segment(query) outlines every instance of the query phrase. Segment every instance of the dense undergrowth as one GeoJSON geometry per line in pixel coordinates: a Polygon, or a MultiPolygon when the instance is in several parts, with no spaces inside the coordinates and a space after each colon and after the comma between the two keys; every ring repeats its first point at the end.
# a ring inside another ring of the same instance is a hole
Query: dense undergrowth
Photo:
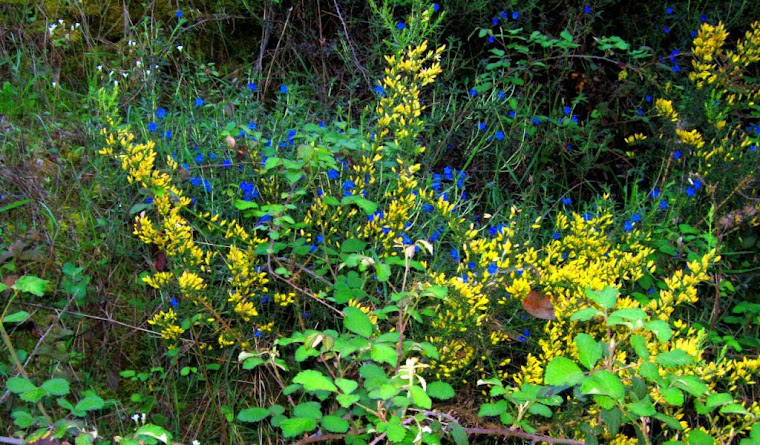
{"type": "Polygon", "coordinates": [[[760,9],[751,2],[644,4],[632,11],[626,2],[553,3],[453,2],[229,2],[207,3],[9,2],[2,7],[0,121],[0,294],[2,298],[0,428],[8,444],[52,440],[80,443],[381,443],[479,443],[760,443],[758,391],[754,387],[760,365],[758,255],[760,139],[758,72],[760,57],[760,9]]]}

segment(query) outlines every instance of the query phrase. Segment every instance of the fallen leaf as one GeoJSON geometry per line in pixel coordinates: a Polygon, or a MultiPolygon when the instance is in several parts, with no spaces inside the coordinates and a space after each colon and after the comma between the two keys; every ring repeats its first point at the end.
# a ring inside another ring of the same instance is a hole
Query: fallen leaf
{"type": "Polygon", "coordinates": [[[531,290],[527,296],[522,301],[522,306],[525,311],[537,318],[547,320],[555,320],[556,318],[550,296],[531,290]]]}

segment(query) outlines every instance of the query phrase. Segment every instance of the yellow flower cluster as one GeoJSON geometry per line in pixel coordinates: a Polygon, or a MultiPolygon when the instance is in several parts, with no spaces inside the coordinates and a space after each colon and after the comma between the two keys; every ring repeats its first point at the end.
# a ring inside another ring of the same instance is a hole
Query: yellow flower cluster
{"type": "Polygon", "coordinates": [[[425,124],[420,115],[425,108],[420,102],[420,88],[432,83],[441,72],[439,60],[446,46],[442,46],[434,50],[429,50],[427,41],[414,48],[410,46],[404,53],[396,55],[386,56],[387,67],[380,85],[384,91],[384,95],[379,102],[376,108],[379,130],[378,139],[385,140],[388,136],[397,144],[411,143],[417,153],[423,152],[425,148],[414,141],[425,124]]]}
{"type": "Polygon", "coordinates": [[[278,292],[274,294],[274,302],[279,305],[283,307],[287,307],[289,305],[294,304],[296,295],[295,292],[284,293],[278,292]]]}
{"type": "Polygon", "coordinates": [[[641,133],[636,133],[634,134],[629,136],[625,138],[624,137],[624,142],[629,145],[642,142],[646,140],[647,136],[641,133]]]}
{"type": "Polygon", "coordinates": [[[695,58],[692,63],[694,70],[690,73],[689,78],[696,83],[698,88],[703,88],[705,83],[710,84],[714,83],[717,79],[719,72],[718,65],[724,43],[728,35],[722,22],[714,26],[708,23],[703,23],[693,43],[693,52],[695,58]]]}
{"type": "Polygon", "coordinates": [[[658,98],[655,103],[655,107],[658,113],[662,116],[667,118],[672,122],[678,122],[678,115],[673,106],[672,101],[660,98],[658,98]]]}
{"type": "Polygon", "coordinates": [[[184,334],[184,329],[177,325],[177,316],[173,309],[169,309],[168,311],[159,311],[152,319],[148,321],[149,324],[158,327],[162,338],[169,341],[176,341],[183,332],[184,334]]]}

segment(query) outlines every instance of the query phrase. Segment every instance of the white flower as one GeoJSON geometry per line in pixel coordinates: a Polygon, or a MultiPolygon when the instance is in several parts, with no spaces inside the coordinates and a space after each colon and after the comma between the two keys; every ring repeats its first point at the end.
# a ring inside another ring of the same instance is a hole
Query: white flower
{"type": "Polygon", "coordinates": [[[140,60],[137,60],[135,63],[137,67],[141,67],[142,63],[140,60]]]}
{"type": "Polygon", "coordinates": [[[150,76],[151,72],[151,70],[149,69],[145,71],[145,74],[146,76],[150,76]]]}
{"type": "Polygon", "coordinates": [[[58,83],[55,81],[52,82],[52,87],[54,88],[58,86],[58,83]]]}
{"type": "Polygon", "coordinates": [[[138,414],[134,414],[131,418],[134,422],[138,422],[139,418],[139,415],[138,414]]]}
{"type": "Polygon", "coordinates": [[[142,413],[141,416],[142,423],[144,424],[146,420],[146,414],[144,413],[142,413]]]}
{"type": "Polygon", "coordinates": [[[57,27],[57,25],[55,24],[51,24],[48,28],[50,35],[52,35],[54,31],[57,27]]]}
{"type": "Polygon", "coordinates": [[[58,22],[60,25],[64,25],[65,24],[64,20],[60,19],[59,18],[58,22]]]}
{"type": "Polygon", "coordinates": [[[179,51],[181,52],[183,48],[183,47],[182,45],[178,45],[177,47],[178,51],[179,51]]]}
{"type": "Polygon", "coordinates": [[[102,71],[103,66],[101,65],[97,65],[97,67],[96,67],[98,71],[102,71]]]}
{"type": "Polygon", "coordinates": [[[200,445],[200,441],[196,440],[194,440],[190,443],[193,445],[200,445]]]}
{"type": "Polygon", "coordinates": [[[121,75],[125,78],[127,77],[129,73],[127,72],[122,72],[121,75]]]}

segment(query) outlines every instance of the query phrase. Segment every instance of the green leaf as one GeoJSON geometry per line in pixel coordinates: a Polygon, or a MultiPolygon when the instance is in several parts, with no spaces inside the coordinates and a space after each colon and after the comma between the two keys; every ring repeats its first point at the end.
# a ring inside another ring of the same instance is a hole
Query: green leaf
{"type": "Polygon", "coordinates": [[[722,407],[720,410],[720,413],[725,414],[733,414],[746,415],[750,414],[744,406],[740,404],[735,403],[731,403],[722,407]]]}
{"type": "Polygon", "coordinates": [[[20,428],[27,428],[31,426],[35,423],[34,417],[29,413],[25,411],[20,410],[16,410],[11,413],[11,418],[14,418],[13,424],[20,428]]]}
{"type": "Polygon", "coordinates": [[[362,398],[358,395],[352,394],[340,394],[336,396],[336,399],[340,405],[344,408],[348,408],[362,398]]]}
{"type": "Polygon", "coordinates": [[[387,383],[380,385],[380,387],[372,391],[368,394],[370,398],[375,399],[387,400],[393,397],[400,392],[400,388],[392,384],[387,383]]]}
{"type": "Polygon", "coordinates": [[[449,427],[451,431],[451,436],[453,440],[456,445],[469,445],[468,436],[466,431],[460,424],[456,423],[449,423],[449,427]]]}
{"type": "Polygon", "coordinates": [[[604,315],[601,311],[595,308],[589,307],[580,310],[574,313],[570,318],[571,321],[587,321],[599,315],[604,315]]]}
{"type": "Polygon", "coordinates": [[[643,362],[639,368],[639,375],[652,382],[660,384],[662,380],[659,374],[659,369],[654,363],[650,362],[643,362]]]}
{"type": "Polygon", "coordinates": [[[636,327],[643,325],[643,321],[647,318],[646,312],[639,308],[625,308],[614,311],[610,314],[608,320],[607,325],[610,326],[620,325],[621,324],[636,327]]]}
{"type": "Polygon", "coordinates": [[[264,363],[263,359],[259,357],[250,357],[243,362],[243,369],[248,370],[253,369],[257,366],[264,363]]]}
{"type": "Polygon", "coordinates": [[[17,279],[15,283],[12,287],[22,292],[27,292],[33,294],[37,296],[43,296],[48,287],[49,281],[41,279],[35,276],[25,275],[17,279]]]}
{"type": "Polygon", "coordinates": [[[81,411],[90,411],[102,409],[104,405],[104,401],[101,397],[94,395],[89,395],[84,398],[77,403],[74,410],[81,411]]]}
{"type": "Polygon", "coordinates": [[[258,422],[266,418],[271,414],[269,410],[265,408],[257,407],[250,407],[252,408],[247,408],[240,411],[237,416],[237,420],[244,422],[258,422]]]}
{"type": "Polygon", "coordinates": [[[478,417],[498,416],[502,413],[506,411],[507,405],[507,400],[501,400],[495,403],[488,403],[481,405],[478,413],[478,417]]]}
{"type": "Polygon", "coordinates": [[[255,202],[251,201],[247,201],[238,199],[234,201],[234,207],[238,210],[243,210],[254,209],[258,208],[258,204],[255,202]]]}
{"type": "Polygon", "coordinates": [[[312,401],[308,402],[303,402],[295,406],[293,410],[293,415],[296,417],[310,418],[313,419],[318,420],[322,418],[321,405],[317,402],[312,401]]]}
{"type": "Polygon", "coordinates": [[[653,320],[644,324],[645,328],[653,332],[661,342],[667,342],[672,336],[672,331],[670,327],[667,322],[660,320],[653,320]]]}
{"type": "Polygon", "coordinates": [[[158,440],[164,443],[169,443],[172,437],[170,433],[164,429],[159,426],[151,424],[148,424],[141,427],[133,434],[136,439],[144,439],[148,437],[158,440]]]}
{"type": "Polygon", "coordinates": [[[654,360],[660,365],[666,367],[675,367],[690,364],[693,362],[693,358],[684,351],[679,349],[675,349],[675,350],[662,353],[657,356],[654,360]]]}
{"type": "Polygon", "coordinates": [[[671,428],[675,429],[675,430],[679,431],[683,430],[683,426],[681,425],[679,421],[672,417],[662,413],[657,412],[652,417],[657,419],[664,423],[671,428]]]}
{"type": "Polygon", "coordinates": [[[368,338],[372,335],[373,327],[371,322],[368,316],[358,308],[350,306],[348,306],[343,309],[345,315],[343,322],[345,329],[360,335],[363,337],[368,338]]]}
{"type": "Polygon", "coordinates": [[[347,433],[349,426],[349,422],[342,418],[337,416],[331,415],[327,415],[322,418],[321,423],[324,429],[331,432],[338,433],[347,433]]]}
{"type": "Polygon", "coordinates": [[[671,405],[676,406],[682,406],[684,402],[684,397],[683,393],[680,389],[673,387],[669,387],[665,388],[661,388],[660,392],[666,402],[671,405]]]}
{"type": "Polygon", "coordinates": [[[432,402],[430,398],[423,388],[416,386],[412,386],[408,389],[412,399],[413,403],[423,409],[430,409],[432,406],[432,402]]]}
{"type": "Polygon", "coordinates": [[[324,375],[320,372],[315,370],[305,370],[300,372],[293,378],[293,382],[296,383],[302,384],[306,391],[327,391],[336,392],[338,391],[337,387],[333,384],[332,380],[324,375]]]}
{"type": "Polygon", "coordinates": [[[607,427],[607,431],[614,436],[618,434],[622,421],[622,413],[619,408],[615,407],[615,408],[601,411],[601,416],[604,423],[607,427]]]}
{"type": "Polygon", "coordinates": [[[572,386],[582,382],[584,378],[582,370],[571,360],[565,357],[559,356],[553,358],[546,368],[544,380],[545,384],[555,386],[572,386]]]}
{"type": "Polygon", "coordinates": [[[585,333],[581,333],[575,336],[574,341],[578,350],[579,358],[580,363],[585,367],[590,370],[594,368],[597,362],[602,356],[603,350],[602,345],[591,336],[585,333]]]}
{"type": "Polygon", "coordinates": [[[23,311],[19,311],[12,314],[5,316],[2,321],[4,323],[21,323],[27,320],[30,316],[29,312],[23,311]]]}
{"type": "Polygon", "coordinates": [[[389,265],[378,261],[375,265],[376,270],[377,278],[379,282],[387,282],[390,277],[391,273],[391,269],[389,265]]]}
{"type": "Polygon", "coordinates": [[[711,436],[700,430],[694,429],[689,432],[687,442],[690,445],[714,445],[714,440],[711,436]]]}
{"type": "Polygon", "coordinates": [[[25,401],[35,403],[42,399],[47,394],[45,390],[41,388],[36,388],[21,394],[20,398],[25,401]]]}
{"type": "Polygon", "coordinates": [[[400,424],[400,419],[394,417],[388,424],[387,428],[386,433],[387,438],[392,442],[398,442],[403,441],[405,437],[407,432],[406,428],[400,424]]]}
{"type": "Polygon", "coordinates": [[[706,407],[710,408],[714,408],[723,405],[731,403],[734,401],[733,397],[727,393],[715,393],[717,394],[712,394],[708,396],[705,403],[706,407]]]}
{"type": "Polygon", "coordinates": [[[24,393],[33,390],[37,388],[33,383],[26,379],[21,377],[10,377],[6,382],[6,388],[11,392],[18,394],[24,393]]]}
{"type": "Polygon", "coordinates": [[[618,377],[609,371],[603,369],[596,371],[582,382],[581,391],[584,394],[605,395],[617,400],[622,400],[625,394],[625,388],[618,377]]]}
{"type": "Polygon", "coordinates": [[[366,215],[371,215],[376,212],[378,206],[377,204],[362,197],[353,195],[351,196],[343,197],[341,200],[341,205],[354,204],[364,211],[366,215]]]}
{"type": "Polygon", "coordinates": [[[708,389],[707,385],[703,383],[699,377],[695,376],[680,376],[673,380],[673,386],[677,387],[684,390],[690,394],[695,397],[701,397],[706,393],[708,389]]]}
{"type": "Polygon", "coordinates": [[[538,415],[549,418],[552,416],[552,412],[550,408],[543,404],[539,403],[535,403],[529,406],[528,411],[532,414],[538,415]]]}
{"type": "Polygon", "coordinates": [[[70,387],[69,382],[64,379],[60,378],[56,378],[45,381],[41,386],[48,394],[60,396],[67,395],[70,391],[70,387]]]}
{"type": "Polygon", "coordinates": [[[573,40],[572,36],[569,32],[568,30],[563,30],[562,32],[561,30],[560,37],[563,39],[568,42],[572,42],[573,40]]]}
{"type": "Polygon", "coordinates": [[[355,238],[350,238],[352,239],[348,239],[341,244],[341,252],[348,253],[361,252],[365,249],[367,244],[363,241],[355,238]]]}
{"type": "Polygon", "coordinates": [[[455,392],[453,388],[450,384],[443,382],[439,381],[435,381],[427,384],[427,391],[428,395],[434,398],[441,400],[445,400],[453,398],[455,396],[455,392]]]}
{"type": "Polygon", "coordinates": [[[335,383],[340,389],[344,394],[351,394],[358,386],[357,381],[340,378],[335,379],[335,383]]]}
{"type": "Polygon", "coordinates": [[[603,308],[605,309],[609,309],[615,306],[619,292],[618,290],[609,286],[605,286],[605,288],[600,291],[595,291],[588,288],[585,292],[586,296],[603,308]]]}
{"type": "Polygon", "coordinates": [[[389,364],[395,366],[397,362],[397,353],[396,349],[392,347],[387,344],[379,343],[374,343],[371,349],[371,356],[372,360],[378,363],[382,363],[384,362],[389,364]]]}
{"type": "Polygon", "coordinates": [[[657,412],[648,396],[642,400],[635,402],[626,404],[626,407],[634,414],[639,417],[649,417],[655,414],[657,412]]]}
{"type": "Polygon", "coordinates": [[[313,430],[317,427],[317,420],[310,418],[300,418],[296,417],[285,420],[280,424],[284,437],[294,437],[313,430]]]}
{"type": "Polygon", "coordinates": [[[646,340],[643,336],[639,335],[632,335],[630,339],[631,345],[633,346],[634,350],[639,357],[645,360],[649,358],[650,354],[648,350],[646,340]]]}

